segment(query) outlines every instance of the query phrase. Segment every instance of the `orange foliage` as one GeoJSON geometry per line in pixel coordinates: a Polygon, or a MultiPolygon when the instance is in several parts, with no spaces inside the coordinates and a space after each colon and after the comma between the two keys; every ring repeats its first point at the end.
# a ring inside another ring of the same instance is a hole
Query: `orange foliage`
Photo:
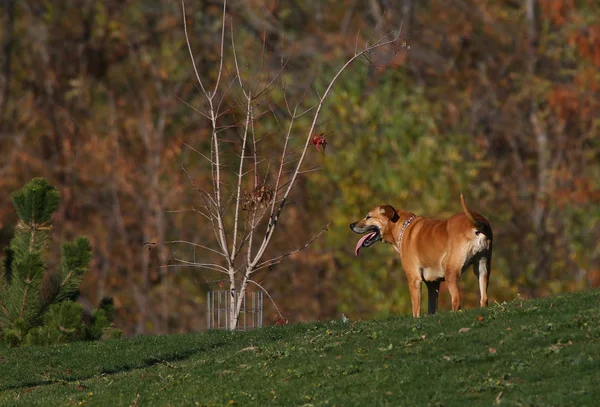
{"type": "Polygon", "coordinates": [[[566,121],[571,117],[579,113],[579,97],[571,87],[560,85],[556,85],[550,92],[548,100],[550,106],[556,114],[560,117],[561,121],[566,121]]]}
{"type": "Polygon", "coordinates": [[[585,58],[589,58],[596,67],[600,67],[600,25],[597,24],[578,31],[575,38],[578,50],[581,56],[585,58]]]}
{"type": "Polygon", "coordinates": [[[566,122],[569,120],[577,120],[586,123],[590,123],[596,117],[599,106],[599,101],[595,95],[600,88],[600,84],[597,75],[597,70],[594,68],[584,68],[575,74],[572,84],[556,84],[550,91],[547,98],[550,109],[559,117],[562,122],[566,122]]]}
{"type": "Polygon", "coordinates": [[[540,0],[539,4],[543,15],[551,20],[554,25],[558,26],[562,26],[567,22],[569,14],[575,7],[574,0],[540,0]]]}
{"type": "MultiPolygon", "coordinates": [[[[494,208],[499,244],[495,274],[504,278],[506,287],[495,290],[507,298],[529,283],[522,269],[532,269],[548,257],[552,263],[534,272],[543,276],[530,295],[548,292],[546,281],[567,280],[577,270],[586,267],[589,284],[600,285],[599,256],[576,265],[561,265],[570,244],[553,231],[579,227],[587,237],[585,249],[592,252],[599,233],[597,223],[581,226],[571,222],[574,207],[596,210],[600,201],[597,177],[598,144],[594,142],[600,109],[600,24],[588,18],[598,13],[598,0],[538,0],[538,46],[526,49],[529,26],[523,17],[525,2],[433,0],[417,7],[417,2],[388,2],[382,19],[374,18],[369,2],[327,2],[326,11],[300,1],[307,18],[296,18],[287,2],[250,0],[248,6],[231,10],[240,61],[259,61],[252,44],[262,45],[264,29],[277,60],[289,59],[285,77],[312,77],[329,70],[329,62],[352,54],[357,46],[394,30],[403,20],[407,43],[357,62],[370,66],[368,81],[349,84],[342,79],[344,109],[351,111],[382,88],[407,87],[406,112],[382,107],[365,120],[357,120],[355,133],[343,134],[344,142],[382,137],[379,132],[406,119],[431,122],[430,139],[440,146],[434,160],[445,160],[444,146],[455,142],[461,159],[482,162],[469,187],[482,208],[494,208]],[[539,102],[540,120],[547,131],[548,189],[544,205],[547,242],[527,241],[532,209],[530,193],[539,189],[536,165],[541,152],[532,134],[528,112],[533,101],[539,102]],[[413,17],[405,17],[403,6],[414,3],[413,17]],[[516,247],[548,247],[547,251],[512,250],[516,247]],[[537,61],[532,73],[525,68],[532,57],[537,61]],[[383,74],[399,66],[393,81],[383,74]],[[419,105],[418,93],[423,93],[427,106],[419,105]],[[386,114],[394,116],[393,124],[384,122],[386,114]]],[[[95,256],[81,294],[94,304],[104,294],[113,296],[118,309],[117,324],[128,333],[200,329],[204,278],[193,271],[171,269],[155,285],[159,252],[142,250],[146,241],[182,239],[211,245],[212,231],[194,218],[200,199],[191,184],[201,189],[212,183],[210,168],[182,142],[210,156],[210,123],[193,110],[201,107],[183,37],[180,15],[166,10],[179,10],[180,1],[166,0],[167,8],[147,8],[138,0],[126,2],[128,13],[109,2],[85,15],[78,7],[53,9],[46,17],[21,7],[15,22],[13,57],[8,98],[0,112],[0,205],[0,251],[6,243],[16,219],[8,196],[32,176],[43,175],[60,187],[63,198],[55,233],[62,239],[82,232],[91,238],[95,256]],[[72,51],[79,47],[94,49],[102,58],[72,51]],[[83,34],[88,20],[95,22],[89,39],[83,34]],[[49,39],[30,29],[45,26],[49,39]]],[[[338,257],[324,248],[300,254],[281,266],[282,278],[269,283],[281,307],[292,312],[295,321],[337,316],[342,290],[353,290],[347,279],[338,284],[338,257]]],[[[194,26],[193,47],[197,49],[201,74],[212,85],[218,57],[220,6],[212,2],[187,14],[188,24],[194,26]]],[[[286,214],[287,227],[273,241],[282,247],[304,243],[307,219],[319,225],[330,212],[351,203],[331,200],[332,204],[313,214],[308,198],[298,200],[286,214]]],[[[445,200],[444,191],[407,189],[405,193],[417,196],[415,208],[434,195],[445,200]]],[[[305,84],[290,82],[288,98],[304,92],[305,84]]],[[[420,135],[399,133],[390,144],[411,138],[417,146],[420,135]]],[[[358,183],[353,196],[370,196],[374,191],[358,183]]],[[[312,142],[322,151],[327,142],[322,134],[312,142]]],[[[402,182],[411,175],[393,174],[388,181],[402,182]]],[[[217,96],[235,105],[235,94],[217,96]]],[[[333,184],[339,173],[323,175],[333,184]]],[[[455,180],[471,179],[457,172],[455,180]]],[[[282,97],[273,91],[271,103],[282,97]]]]}

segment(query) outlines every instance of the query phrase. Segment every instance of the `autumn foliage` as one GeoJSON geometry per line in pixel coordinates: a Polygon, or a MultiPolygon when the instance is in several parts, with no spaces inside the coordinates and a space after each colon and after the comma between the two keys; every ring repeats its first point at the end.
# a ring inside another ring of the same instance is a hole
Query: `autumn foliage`
{"type": "MultiPolygon", "coordinates": [[[[338,64],[354,54],[358,45],[371,44],[402,26],[404,47],[379,49],[365,56],[339,80],[313,133],[307,120],[298,120],[299,132],[291,135],[291,149],[301,149],[298,139],[312,133],[306,171],[289,199],[269,256],[301,246],[330,221],[327,237],[256,275],[291,322],[336,317],[342,312],[353,318],[407,312],[410,308],[398,259],[382,245],[359,262],[351,259],[353,236],[346,225],[369,207],[383,202],[439,218],[460,210],[457,195],[462,190],[473,209],[485,214],[493,224],[496,240],[490,287],[490,301],[578,290],[600,284],[600,163],[599,111],[600,7],[598,1],[544,0],[497,2],[432,0],[427,2],[311,2],[243,2],[231,7],[226,19],[234,29],[242,80],[252,84],[251,66],[266,66],[261,72],[283,72],[284,91],[266,90],[256,111],[269,115],[268,124],[253,129],[262,151],[278,151],[281,140],[272,136],[286,127],[276,116],[295,96],[318,100],[338,64]],[[279,278],[268,279],[275,267],[279,278]]],[[[94,305],[107,295],[115,298],[116,325],[128,334],[182,332],[204,329],[205,292],[219,284],[223,277],[174,264],[183,255],[213,264],[220,256],[209,251],[199,259],[197,250],[162,243],[182,240],[203,246],[214,239],[211,227],[203,226],[202,191],[214,185],[210,162],[213,128],[192,69],[183,31],[180,1],[168,0],[151,5],[141,0],[94,2],[84,6],[72,1],[29,4],[11,0],[0,3],[0,201],[0,248],[7,247],[19,221],[8,196],[34,177],[43,176],[59,189],[62,200],[53,217],[55,241],[50,244],[48,264],[59,265],[60,241],[86,234],[94,253],[81,287],[82,298],[94,305]]],[[[200,75],[215,84],[219,70],[222,2],[189,3],[186,20],[200,75]]],[[[274,158],[265,153],[259,180],[241,186],[241,205],[245,212],[268,205],[279,192],[271,180],[274,158]]],[[[214,101],[230,108],[218,127],[228,131],[223,142],[223,154],[238,159],[244,95],[232,91],[214,101]]],[[[476,304],[476,289],[465,280],[465,307],[476,304]]],[[[229,87],[236,83],[235,66],[231,62],[222,66],[229,87]]],[[[272,324],[281,318],[271,308],[264,313],[272,324]]],[[[235,171],[233,159],[222,163],[223,169],[235,171]]],[[[265,74],[259,80],[263,85],[274,79],[265,74]]],[[[232,188],[231,180],[223,180],[224,188],[232,188]]]]}

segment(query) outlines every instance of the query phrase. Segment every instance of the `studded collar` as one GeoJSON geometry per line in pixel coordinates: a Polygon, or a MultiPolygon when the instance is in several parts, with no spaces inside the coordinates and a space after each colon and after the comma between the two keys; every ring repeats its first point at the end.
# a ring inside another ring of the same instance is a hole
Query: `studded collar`
{"type": "Polygon", "coordinates": [[[412,215],[410,218],[405,221],[404,222],[398,237],[397,242],[397,248],[398,252],[400,252],[401,244],[403,235],[405,231],[410,224],[414,219],[416,216],[417,215],[412,215]]]}

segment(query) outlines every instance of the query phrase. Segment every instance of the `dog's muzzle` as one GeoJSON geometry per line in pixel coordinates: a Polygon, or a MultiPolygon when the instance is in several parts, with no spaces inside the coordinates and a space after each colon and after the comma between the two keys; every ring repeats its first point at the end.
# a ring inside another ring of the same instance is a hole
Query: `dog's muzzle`
{"type": "Polygon", "coordinates": [[[352,231],[358,234],[365,234],[359,240],[356,245],[355,250],[356,257],[358,256],[360,248],[364,247],[368,247],[381,239],[381,234],[379,229],[375,226],[370,226],[365,228],[358,225],[358,222],[350,224],[350,227],[352,231]]]}

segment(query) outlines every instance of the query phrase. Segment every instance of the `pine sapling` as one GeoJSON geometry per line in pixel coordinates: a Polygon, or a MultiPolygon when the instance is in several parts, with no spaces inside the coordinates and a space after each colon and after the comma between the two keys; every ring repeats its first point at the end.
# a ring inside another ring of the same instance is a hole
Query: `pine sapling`
{"type": "Polygon", "coordinates": [[[82,320],[82,306],[72,301],[79,295],[79,286],[91,260],[91,248],[87,238],[81,237],[72,242],[62,244],[62,256],[58,270],[50,272],[47,268],[46,259],[51,227],[51,218],[60,203],[59,191],[42,178],[35,178],[20,190],[13,194],[12,198],[19,220],[15,233],[0,271],[0,335],[5,342],[15,346],[34,343],[53,343],[84,339],[98,339],[105,328],[109,328],[112,314],[100,310],[94,311],[99,315],[93,323],[93,329],[86,327],[82,320]]]}

